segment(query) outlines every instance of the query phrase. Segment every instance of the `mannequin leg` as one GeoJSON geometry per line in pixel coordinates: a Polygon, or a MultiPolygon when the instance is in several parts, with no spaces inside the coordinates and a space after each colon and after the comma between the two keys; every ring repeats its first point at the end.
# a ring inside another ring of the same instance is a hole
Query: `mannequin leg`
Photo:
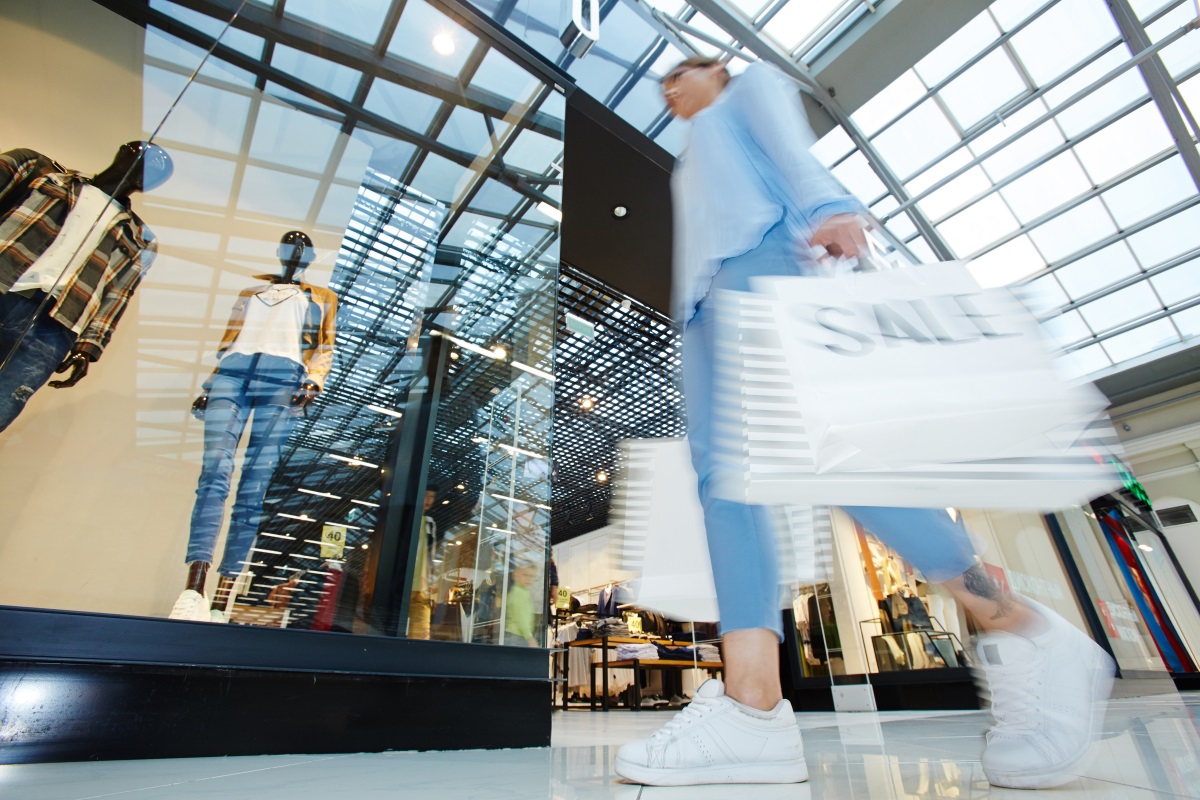
{"type": "Polygon", "coordinates": [[[189,541],[185,561],[189,563],[198,561],[212,563],[215,546],[225,516],[225,504],[230,490],[237,446],[244,430],[249,409],[245,395],[245,382],[234,372],[221,371],[214,377],[204,418],[204,454],[191,521],[189,541]]]}
{"type": "Polygon", "coordinates": [[[291,397],[299,387],[301,368],[284,359],[259,355],[249,392],[253,415],[250,425],[250,437],[246,450],[220,569],[222,577],[235,578],[252,560],[250,552],[263,520],[263,501],[287,440],[297,419],[295,408],[291,404],[291,397]]]}
{"type": "Polygon", "coordinates": [[[76,337],[72,332],[49,316],[49,305],[38,314],[39,301],[16,294],[6,293],[0,296],[0,376],[0,431],[5,430],[23,411],[30,397],[44,385],[71,349],[76,337]]]}
{"type": "Polygon", "coordinates": [[[207,575],[208,571],[211,566],[209,562],[201,561],[194,561],[189,564],[189,568],[185,590],[190,590],[198,592],[200,594],[204,594],[207,575]]]}

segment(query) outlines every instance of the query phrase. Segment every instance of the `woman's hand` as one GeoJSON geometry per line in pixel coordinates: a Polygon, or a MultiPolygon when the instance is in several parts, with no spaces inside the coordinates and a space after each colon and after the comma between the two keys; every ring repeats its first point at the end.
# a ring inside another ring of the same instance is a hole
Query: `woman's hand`
{"type": "Polygon", "coordinates": [[[828,218],[816,231],[811,240],[811,246],[824,248],[832,258],[856,258],[868,252],[865,221],[859,214],[840,214],[828,218]]]}

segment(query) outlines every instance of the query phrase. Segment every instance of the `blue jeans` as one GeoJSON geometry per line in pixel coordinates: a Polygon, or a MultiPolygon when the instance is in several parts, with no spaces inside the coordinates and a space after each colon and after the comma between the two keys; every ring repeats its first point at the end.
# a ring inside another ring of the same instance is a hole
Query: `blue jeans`
{"type": "Polygon", "coordinates": [[[0,431],[5,430],[23,411],[29,398],[44,385],[71,350],[76,338],[75,334],[49,315],[54,303],[48,301],[39,314],[39,306],[46,295],[39,293],[33,298],[10,292],[0,295],[0,374],[0,431]]]}
{"type": "MultiPolygon", "coordinates": [[[[767,508],[718,499],[713,492],[719,466],[713,454],[713,421],[722,411],[714,407],[714,367],[717,327],[713,306],[706,299],[686,327],[683,338],[683,381],[688,414],[688,438],[703,511],[723,634],[735,630],[758,628],[773,630],[782,640],[781,608],[775,535],[767,508]]],[[[961,575],[975,563],[975,551],[963,524],[951,520],[944,509],[850,507],[843,509],[912,564],[930,582],[939,583],[961,575]]],[[[750,290],[750,277],[801,275],[798,246],[781,223],[770,230],[757,248],[724,262],[710,289],[750,290]]]]}
{"type": "Polygon", "coordinates": [[[250,433],[219,572],[224,577],[236,577],[244,567],[264,516],[262,506],[264,497],[298,413],[290,400],[300,386],[305,373],[301,364],[277,356],[232,354],[223,358],[212,382],[204,415],[204,454],[192,517],[186,562],[202,561],[212,563],[215,546],[222,525],[226,500],[230,491],[236,451],[248,420],[252,417],[250,433]]]}

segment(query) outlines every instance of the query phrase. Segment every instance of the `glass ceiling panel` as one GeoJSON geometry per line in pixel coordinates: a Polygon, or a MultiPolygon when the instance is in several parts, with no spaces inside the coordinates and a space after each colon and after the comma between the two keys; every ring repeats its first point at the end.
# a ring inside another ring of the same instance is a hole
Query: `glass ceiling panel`
{"type": "Polygon", "coordinates": [[[1045,85],[1109,42],[1120,38],[1119,32],[1103,0],[1060,0],[1055,6],[1012,37],[1011,46],[1036,85],[1045,85]],[[1070,35],[1064,37],[1064,31],[1070,31],[1070,35]]]}
{"type": "Polygon", "coordinates": [[[826,19],[841,8],[859,4],[859,0],[791,0],[763,27],[763,32],[768,35],[789,50],[793,50],[818,29],[826,19]]]}
{"type": "Polygon", "coordinates": [[[991,15],[985,12],[978,15],[917,63],[914,70],[926,84],[932,86],[942,81],[973,57],[980,53],[998,37],[997,26],[991,15]]]}
{"type": "Polygon", "coordinates": [[[999,192],[1022,223],[1028,223],[1045,213],[1088,191],[1093,185],[1074,154],[1068,151],[1014,181],[999,192]]]}
{"type": "Polygon", "coordinates": [[[499,51],[491,49],[484,57],[471,79],[471,86],[493,93],[512,101],[521,100],[529,96],[530,92],[540,86],[540,82],[532,75],[499,51]]]}
{"type": "Polygon", "coordinates": [[[280,44],[275,46],[271,59],[272,66],[309,84],[346,100],[352,99],[362,77],[360,72],[349,67],[280,44]]]}
{"type": "Polygon", "coordinates": [[[324,0],[286,0],[284,7],[285,15],[308,21],[331,31],[367,44],[376,44],[387,11],[393,0],[339,0],[335,3],[324,0]]]}
{"type": "Polygon", "coordinates": [[[458,76],[479,39],[425,2],[406,4],[387,52],[424,67],[449,76],[458,76]]]}
{"type": "Polygon", "coordinates": [[[1078,300],[1090,294],[1139,273],[1139,265],[1125,242],[1118,242],[1090,255],[1066,265],[1054,273],[1072,300],[1078,300]]]}
{"type": "Polygon", "coordinates": [[[1174,305],[1200,296],[1200,258],[1196,258],[1178,265],[1154,276],[1150,280],[1159,295],[1165,303],[1174,305]]]}
{"type": "Polygon", "coordinates": [[[1196,186],[1181,158],[1176,155],[1164,162],[1141,173],[1104,193],[1102,197],[1119,226],[1124,229],[1186,200],[1196,193],[1196,186]]]}
{"type": "Polygon", "coordinates": [[[1180,341],[1179,333],[1169,319],[1162,319],[1142,326],[1127,333],[1118,335],[1103,341],[1102,345],[1114,363],[1118,363],[1140,357],[1153,351],[1180,341]]]}
{"type": "Polygon", "coordinates": [[[939,94],[961,129],[969,129],[982,119],[993,115],[1011,101],[1027,92],[1028,87],[1005,50],[998,50],[991,53],[947,85],[939,94]]]}

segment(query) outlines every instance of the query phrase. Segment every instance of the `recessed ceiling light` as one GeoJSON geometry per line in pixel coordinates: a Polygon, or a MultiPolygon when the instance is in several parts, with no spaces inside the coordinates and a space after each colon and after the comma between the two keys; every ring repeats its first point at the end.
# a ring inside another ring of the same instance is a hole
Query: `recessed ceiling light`
{"type": "Polygon", "coordinates": [[[596,480],[600,483],[606,483],[608,480],[608,474],[605,470],[601,470],[596,473],[596,480]]]}
{"type": "Polygon", "coordinates": [[[582,409],[588,411],[592,409],[595,405],[595,401],[590,397],[584,396],[586,397],[581,398],[579,402],[582,409]]]}
{"type": "Polygon", "coordinates": [[[628,212],[628,208],[622,205],[617,205],[612,209],[612,213],[614,217],[619,219],[627,216],[628,212]]]}
{"type": "Polygon", "coordinates": [[[435,51],[439,54],[444,56],[448,56],[454,53],[456,49],[456,43],[452,35],[446,32],[442,32],[434,36],[432,40],[432,44],[435,51]]]}

